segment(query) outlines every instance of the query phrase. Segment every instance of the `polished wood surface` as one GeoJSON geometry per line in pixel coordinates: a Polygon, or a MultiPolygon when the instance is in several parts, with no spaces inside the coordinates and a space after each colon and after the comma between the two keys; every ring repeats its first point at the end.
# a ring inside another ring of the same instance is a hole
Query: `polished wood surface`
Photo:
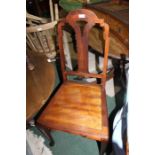
{"type": "MultiPolygon", "coordinates": [[[[60,54],[61,64],[61,68],[63,76],[63,81],[67,80],[67,75],[71,73],[69,72],[66,72],[65,59],[63,43],[63,27],[67,24],[71,25],[71,26],[74,30],[76,35],[77,53],[78,69],[75,75],[81,73],[81,76],[93,77],[98,76],[98,78],[101,78],[103,87],[105,86],[106,77],[107,67],[108,58],[109,46],[109,28],[108,24],[105,23],[103,19],[99,19],[93,12],[85,9],[78,9],[80,10],[73,11],[68,14],[66,18],[61,21],[58,26],[58,35],[60,54]],[[103,42],[102,43],[103,48],[102,49],[104,52],[103,68],[102,77],[99,75],[92,74],[88,72],[88,39],[89,33],[95,24],[99,24],[99,25],[102,29],[102,34],[101,32],[103,42]],[[83,26],[83,30],[81,31],[80,23],[78,26],[77,22],[81,21],[87,23],[83,26]]],[[[73,76],[74,74],[74,72],[72,72],[73,76]]]]}
{"type": "MultiPolygon", "coordinates": [[[[100,85],[96,85],[71,82],[65,82],[58,91],[48,105],[46,109],[42,114],[42,115],[38,121],[39,122],[40,122],[44,125],[50,128],[52,126],[53,129],[57,129],[65,131],[68,131],[75,134],[79,134],[97,140],[103,140],[107,139],[108,131],[107,122],[106,117],[107,119],[106,112],[102,113],[102,107],[101,109],[102,105],[104,110],[106,106],[106,102],[102,103],[101,96],[102,88],[100,85]]],[[[103,94],[103,101],[105,101],[105,91],[103,94]]]]}
{"type": "Polygon", "coordinates": [[[60,53],[61,63],[61,69],[63,76],[63,83],[57,92],[51,100],[40,116],[37,121],[38,124],[49,129],[61,130],[67,132],[84,136],[91,139],[107,142],[109,137],[108,117],[107,111],[105,87],[107,66],[107,62],[109,49],[109,26],[102,19],[98,19],[96,15],[91,11],[84,9],[78,9],[80,10],[71,11],[58,25],[58,37],[60,53]],[[99,74],[92,74],[88,72],[88,34],[90,30],[97,22],[103,30],[102,35],[104,42],[104,63],[103,72],[101,75],[97,76],[99,74]],[[71,25],[74,30],[76,35],[77,47],[77,57],[78,67],[77,71],[67,72],[65,65],[65,58],[63,45],[63,28],[67,24],[71,25]],[[76,75],[83,77],[96,77],[101,78],[101,84],[92,84],[69,81],[67,77],[69,74],[76,75]],[[77,21],[85,21],[86,23],[81,33],[80,25],[77,24],[77,21]]]}
{"type": "MultiPolygon", "coordinates": [[[[104,18],[105,22],[109,24],[110,28],[110,46],[109,55],[115,57],[120,57],[121,54],[125,54],[127,57],[129,54],[129,3],[127,2],[123,2],[119,3],[114,1],[110,2],[103,2],[94,4],[90,4],[86,6],[86,8],[91,10],[100,18],[104,18]]],[[[102,46],[100,36],[100,30],[96,28],[94,28],[91,33],[89,37],[90,38],[89,45],[92,47],[97,51],[102,53],[102,46]]]]}
{"type": "Polygon", "coordinates": [[[30,62],[34,65],[34,69],[32,70],[26,69],[26,119],[29,120],[33,118],[33,117],[41,108],[46,102],[48,98],[51,94],[54,88],[55,84],[55,68],[54,64],[50,63],[48,63],[45,57],[34,55],[36,56],[29,56],[30,62]]]}

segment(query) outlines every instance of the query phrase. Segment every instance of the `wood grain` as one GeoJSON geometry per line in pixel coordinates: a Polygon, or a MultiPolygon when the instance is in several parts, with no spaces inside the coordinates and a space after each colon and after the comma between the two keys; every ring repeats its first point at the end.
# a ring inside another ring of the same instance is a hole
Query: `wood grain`
{"type": "Polygon", "coordinates": [[[42,24],[40,25],[27,27],[26,29],[27,35],[26,33],[27,39],[26,37],[27,48],[32,49],[30,50],[47,56],[47,58],[51,59],[55,58],[56,54],[56,50],[54,36],[54,27],[56,26],[57,22],[58,21],[54,21],[46,24],[42,24]]]}
{"type": "Polygon", "coordinates": [[[109,26],[105,23],[103,19],[98,19],[96,15],[91,11],[84,9],[77,9],[79,10],[71,11],[66,17],[66,18],[61,20],[58,25],[58,37],[60,54],[61,64],[61,69],[63,77],[63,83],[53,98],[49,102],[49,103],[40,116],[37,121],[38,124],[50,129],[60,130],[79,135],[85,136],[91,139],[102,141],[108,141],[109,136],[108,129],[109,131],[108,120],[108,116],[107,112],[106,99],[105,86],[107,70],[107,64],[109,48],[109,26]],[[93,74],[88,72],[88,34],[91,29],[95,24],[99,24],[103,31],[101,35],[104,41],[103,47],[104,53],[104,58],[102,74],[93,74]],[[63,28],[65,24],[69,24],[74,30],[76,35],[77,49],[77,57],[78,67],[77,71],[66,71],[65,62],[65,53],[63,43],[63,28]],[[101,85],[75,82],[72,82],[67,79],[67,75],[71,74],[86,77],[97,77],[101,78],[101,85]],[[86,23],[83,28],[83,32],[81,32],[80,24],[78,26],[77,22],[81,21],[86,23]]]}
{"type": "MultiPolygon", "coordinates": [[[[102,109],[101,107],[105,108],[106,104],[106,101],[102,104],[101,97],[102,88],[100,85],[92,84],[85,84],[70,82],[65,82],[60,88],[48,105],[46,109],[42,114],[43,115],[39,118],[38,122],[50,128],[52,127],[53,129],[53,125],[58,126],[60,130],[65,130],[64,126],[68,126],[71,130],[72,128],[72,133],[75,133],[79,131],[84,135],[88,132],[86,131],[89,130],[87,137],[100,140],[104,140],[108,138],[107,118],[107,114],[106,112],[102,114],[102,109]],[[103,130],[107,130],[105,134],[103,134],[103,130]],[[96,135],[93,134],[97,132],[99,135],[94,136],[96,135]]],[[[105,101],[105,94],[103,96],[103,100],[105,101]]]]}
{"type": "MultiPolygon", "coordinates": [[[[112,2],[103,2],[94,4],[90,4],[86,6],[86,8],[91,10],[100,18],[104,18],[105,22],[109,24],[110,28],[110,48],[109,55],[113,57],[118,57],[119,59],[121,54],[126,54],[124,55],[129,56],[129,3],[126,2],[120,3],[114,1],[112,2]]],[[[99,33],[100,35],[101,31],[100,29],[95,29],[93,30],[92,30],[89,36],[89,37],[90,38],[89,45],[97,51],[101,53],[102,53],[101,41],[102,41],[100,37],[99,39],[99,33]]]]}
{"type": "Polygon", "coordinates": [[[55,82],[55,68],[53,64],[47,62],[45,57],[40,56],[29,56],[30,61],[34,66],[34,70],[29,70],[27,67],[26,72],[26,119],[28,120],[32,118],[41,108],[46,102],[46,101],[52,92],[54,88],[55,82]]]}

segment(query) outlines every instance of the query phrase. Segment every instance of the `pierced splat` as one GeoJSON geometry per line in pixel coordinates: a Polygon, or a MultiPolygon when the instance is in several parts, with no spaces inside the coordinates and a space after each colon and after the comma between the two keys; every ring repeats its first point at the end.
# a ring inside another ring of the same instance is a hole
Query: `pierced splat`
{"type": "Polygon", "coordinates": [[[87,23],[86,21],[77,21],[76,24],[80,27],[81,35],[84,35],[84,29],[87,23]]]}
{"type": "Polygon", "coordinates": [[[106,77],[107,60],[109,47],[109,28],[107,24],[106,23],[105,24],[103,19],[98,19],[98,17],[91,11],[84,9],[78,9],[80,10],[76,10],[69,13],[65,19],[61,20],[58,26],[58,32],[60,53],[61,55],[61,65],[63,73],[63,79],[66,80],[67,80],[66,76],[69,74],[76,75],[81,74],[81,72],[84,77],[97,77],[102,79],[103,78],[102,84],[105,83],[106,77]],[[97,24],[103,28],[104,32],[102,36],[105,41],[104,48],[104,64],[103,73],[102,75],[92,74],[88,72],[88,37],[90,30],[97,24]],[[75,33],[77,49],[78,69],[78,71],[76,72],[66,72],[65,69],[65,65],[64,60],[65,60],[62,36],[63,35],[62,30],[65,24],[69,24],[73,29],[75,33]]]}

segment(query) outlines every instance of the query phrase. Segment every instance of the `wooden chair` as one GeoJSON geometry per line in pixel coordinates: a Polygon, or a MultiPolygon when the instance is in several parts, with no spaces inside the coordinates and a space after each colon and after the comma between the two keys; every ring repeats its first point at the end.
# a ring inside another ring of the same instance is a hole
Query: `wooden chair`
{"type": "Polygon", "coordinates": [[[26,17],[27,23],[26,21],[27,26],[26,31],[26,38],[27,50],[33,52],[34,52],[38,55],[45,55],[48,59],[46,60],[51,61],[52,61],[53,57],[54,59],[56,55],[56,36],[55,31],[54,29],[59,19],[58,8],[58,4],[54,4],[53,6],[52,0],[49,0],[49,4],[50,8],[51,19],[48,19],[40,17],[35,16],[28,13],[26,13],[26,17]]]}
{"type": "Polygon", "coordinates": [[[26,38],[27,50],[31,51],[37,53],[35,54],[43,55],[47,56],[48,60],[55,58],[56,54],[56,49],[55,45],[54,34],[53,30],[55,26],[57,23],[57,21],[53,21],[55,22],[52,22],[45,24],[35,26],[31,26],[26,28],[26,38]]]}
{"type": "Polygon", "coordinates": [[[50,22],[50,20],[46,18],[39,17],[31,14],[27,12],[26,13],[26,24],[30,26],[33,26],[43,24],[50,22]]]}
{"type": "Polygon", "coordinates": [[[108,116],[107,111],[106,94],[105,89],[106,77],[107,63],[109,47],[109,26],[105,23],[103,19],[99,19],[94,13],[88,10],[84,9],[79,9],[69,13],[66,18],[60,21],[58,25],[58,37],[60,53],[61,64],[61,68],[63,77],[63,82],[59,89],[49,102],[41,114],[38,118],[37,123],[44,128],[51,130],[59,130],[79,135],[95,140],[103,142],[107,142],[109,137],[108,116]],[[90,30],[95,24],[99,24],[103,29],[104,49],[104,65],[102,74],[88,73],[88,34],[90,30]],[[74,29],[77,43],[77,49],[78,71],[67,71],[65,65],[65,58],[63,44],[63,28],[65,24],[69,24],[74,29]],[[68,75],[74,75],[87,78],[90,77],[102,79],[100,84],[86,83],[68,80],[68,75]],[[85,21],[86,23],[82,33],[78,24],[76,24],[80,21],[85,21]]]}
{"type": "Polygon", "coordinates": [[[59,16],[58,5],[57,3],[53,4],[52,0],[49,0],[50,15],[51,18],[50,19],[36,16],[31,14],[27,12],[26,13],[26,24],[31,26],[43,24],[55,21],[58,21],[59,20],[59,16]]]}

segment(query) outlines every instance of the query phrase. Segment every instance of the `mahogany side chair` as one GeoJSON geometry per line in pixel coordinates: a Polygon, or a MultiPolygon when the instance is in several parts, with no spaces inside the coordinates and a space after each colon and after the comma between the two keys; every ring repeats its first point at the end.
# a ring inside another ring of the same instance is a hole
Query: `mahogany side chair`
{"type": "Polygon", "coordinates": [[[44,128],[51,130],[58,130],[63,131],[74,134],[83,136],[100,142],[107,143],[109,138],[108,111],[107,113],[106,93],[105,88],[106,80],[106,76],[108,56],[109,46],[109,26],[104,21],[104,19],[99,19],[92,11],[85,9],[79,9],[70,12],[67,16],[58,23],[58,40],[60,53],[61,67],[62,74],[63,78],[63,82],[58,90],[49,102],[43,111],[37,119],[37,123],[44,128]],[[99,74],[95,73],[89,73],[88,68],[88,34],[92,27],[96,25],[97,24],[102,28],[103,32],[103,38],[104,42],[103,45],[104,53],[103,72],[99,74]],[[75,71],[70,71],[66,70],[65,63],[65,57],[63,43],[63,28],[67,23],[74,29],[77,45],[77,55],[78,69],[75,71]],[[86,83],[78,81],[72,81],[68,79],[68,75],[75,75],[80,77],[89,78],[96,78],[101,79],[101,83],[86,83]],[[80,21],[84,22],[86,23],[83,29],[83,32],[81,32],[80,26],[76,23],[80,21]]]}

